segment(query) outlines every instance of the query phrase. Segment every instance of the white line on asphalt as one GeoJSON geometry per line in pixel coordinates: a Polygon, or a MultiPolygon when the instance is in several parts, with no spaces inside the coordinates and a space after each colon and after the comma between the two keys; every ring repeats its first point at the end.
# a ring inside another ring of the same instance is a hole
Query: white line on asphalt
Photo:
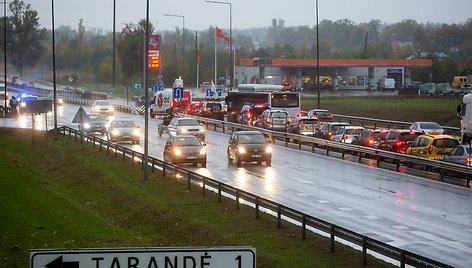
{"type": "Polygon", "coordinates": [[[456,248],[456,249],[467,252],[470,254],[472,254],[472,248],[470,248],[459,243],[455,241],[449,241],[445,239],[438,237],[435,236],[429,233],[427,233],[420,231],[409,231],[412,233],[418,236],[446,245],[450,247],[456,248]]]}

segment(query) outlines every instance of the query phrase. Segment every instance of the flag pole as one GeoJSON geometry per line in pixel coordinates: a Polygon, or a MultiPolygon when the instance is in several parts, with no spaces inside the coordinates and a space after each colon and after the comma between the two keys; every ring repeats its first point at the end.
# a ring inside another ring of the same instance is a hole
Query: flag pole
{"type": "Polygon", "coordinates": [[[215,66],[214,75],[214,81],[216,85],[217,81],[217,79],[216,81],[217,75],[217,39],[216,26],[215,28],[215,55],[214,59],[215,57],[215,61],[214,66],[215,66]]]}

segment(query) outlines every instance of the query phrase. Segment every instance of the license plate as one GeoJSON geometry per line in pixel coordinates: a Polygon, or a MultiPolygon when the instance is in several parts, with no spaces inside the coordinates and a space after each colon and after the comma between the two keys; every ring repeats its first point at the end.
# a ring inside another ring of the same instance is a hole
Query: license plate
{"type": "Polygon", "coordinates": [[[252,155],[252,157],[256,158],[261,157],[261,155],[252,155]]]}
{"type": "Polygon", "coordinates": [[[195,159],[198,157],[194,156],[187,156],[187,159],[195,159]]]}

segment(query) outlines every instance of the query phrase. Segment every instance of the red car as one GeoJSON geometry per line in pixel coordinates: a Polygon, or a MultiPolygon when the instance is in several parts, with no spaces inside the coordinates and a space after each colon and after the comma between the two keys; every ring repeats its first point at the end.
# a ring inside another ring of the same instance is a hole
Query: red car
{"type": "Polygon", "coordinates": [[[200,111],[201,103],[199,102],[193,102],[186,108],[185,113],[191,115],[198,115],[199,109],[200,111]]]}
{"type": "Polygon", "coordinates": [[[411,146],[416,138],[423,133],[419,132],[419,131],[400,129],[402,130],[390,130],[388,134],[384,137],[386,138],[380,140],[378,148],[384,150],[400,153],[406,153],[407,149],[411,146]]]}

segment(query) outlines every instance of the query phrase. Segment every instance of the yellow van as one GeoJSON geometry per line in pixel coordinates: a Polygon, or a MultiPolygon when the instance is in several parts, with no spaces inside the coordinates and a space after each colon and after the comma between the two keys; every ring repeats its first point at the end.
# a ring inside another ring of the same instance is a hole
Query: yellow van
{"type": "Polygon", "coordinates": [[[428,135],[424,134],[417,137],[412,145],[407,149],[406,154],[411,155],[423,157],[431,159],[438,160],[445,154],[452,151],[456,146],[460,144],[459,140],[453,136],[447,135],[428,135]]]}
{"type": "Polygon", "coordinates": [[[468,84],[468,80],[467,76],[454,76],[453,79],[452,83],[452,87],[456,89],[461,88],[465,85],[468,84]]]}

